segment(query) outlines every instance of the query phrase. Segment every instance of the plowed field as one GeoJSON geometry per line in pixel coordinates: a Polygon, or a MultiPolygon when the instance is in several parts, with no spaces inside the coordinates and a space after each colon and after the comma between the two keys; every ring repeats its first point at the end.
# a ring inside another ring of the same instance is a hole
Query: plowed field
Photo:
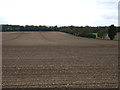
{"type": "Polygon", "coordinates": [[[3,39],[2,46],[2,70],[3,88],[41,88],[52,87],[52,88],[56,87],[61,88],[59,87],[80,88],[117,88],[118,82],[118,42],[116,41],[91,39],[73,36],[65,33],[59,32],[3,32],[2,35],[2,41],[3,39]]]}

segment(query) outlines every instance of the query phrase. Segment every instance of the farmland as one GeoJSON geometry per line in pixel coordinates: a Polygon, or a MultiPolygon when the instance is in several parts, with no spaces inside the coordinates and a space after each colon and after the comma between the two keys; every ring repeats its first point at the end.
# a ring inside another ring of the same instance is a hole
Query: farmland
{"type": "Polygon", "coordinates": [[[73,88],[117,88],[118,86],[118,42],[116,41],[104,40],[100,40],[85,38],[73,36],[65,33],[59,32],[44,32],[40,31],[42,32],[3,32],[2,35],[2,41],[3,39],[2,46],[2,70],[3,74],[2,78],[3,88],[46,88],[55,87],[62,88],[60,87],[73,88]]]}

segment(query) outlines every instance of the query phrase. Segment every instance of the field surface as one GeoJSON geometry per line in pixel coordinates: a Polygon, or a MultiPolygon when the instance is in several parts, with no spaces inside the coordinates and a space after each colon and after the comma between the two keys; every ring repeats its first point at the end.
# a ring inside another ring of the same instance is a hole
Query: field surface
{"type": "Polygon", "coordinates": [[[86,38],[76,37],[65,33],[59,32],[3,32],[2,35],[2,48],[2,71],[3,73],[2,78],[3,88],[38,88],[55,87],[84,88],[117,88],[118,86],[118,41],[102,40],[90,39],[86,38]]]}

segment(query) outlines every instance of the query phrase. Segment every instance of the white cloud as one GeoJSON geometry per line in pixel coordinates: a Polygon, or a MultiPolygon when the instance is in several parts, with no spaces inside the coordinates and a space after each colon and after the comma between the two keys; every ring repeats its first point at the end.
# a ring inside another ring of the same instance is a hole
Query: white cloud
{"type": "MultiPolygon", "coordinates": [[[[57,26],[64,25],[75,25],[79,26],[84,25],[96,25],[94,26],[100,25],[98,26],[103,25],[103,21],[105,26],[111,24],[109,20],[107,21],[103,15],[108,15],[114,12],[115,14],[117,11],[118,10],[114,9],[116,6],[116,4],[112,5],[115,6],[112,11],[108,8],[110,7],[106,2],[116,2],[119,0],[0,0],[0,10],[1,12],[0,17],[4,17],[8,24],[22,24],[22,25],[26,24],[43,25],[59,25],[57,26]],[[102,5],[102,9],[100,3],[105,1],[105,5],[102,5]]],[[[111,22],[117,25],[116,21],[118,21],[112,20],[111,22]]],[[[115,16],[113,15],[113,17],[117,17],[115,16]]],[[[0,23],[2,23],[1,20],[0,23]]]]}

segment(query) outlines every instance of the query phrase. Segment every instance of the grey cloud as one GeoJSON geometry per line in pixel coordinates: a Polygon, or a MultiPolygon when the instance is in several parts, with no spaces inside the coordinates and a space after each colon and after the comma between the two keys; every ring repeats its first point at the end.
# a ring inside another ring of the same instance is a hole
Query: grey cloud
{"type": "Polygon", "coordinates": [[[117,10],[118,6],[118,2],[110,1],[105,1],[107,2],[103,1],[99,2],[101,1],[97,2],[97,4],[99,8],[100,9],[104,9],[117,10]]]}
{"type": "Polygon", "coordinates": [[[104,22],[101,23],[105,23],[117,25],[118,21],[118,15],[113,13],[109,13],[111,14],[105,14],[100,16],[102,17],[104,22]]]}
{"type": "Polygon", "coordinates": [[[117,2],[101,2],[98,4],[109,5],[113,5],[117,2]]]}
{"type": "Polygon", "coordinates": [[[115,19],[116,21],[117,17],[117,14],[113,13],[109,14],[105,14],[101,16],[105,19],[115,19]]]}
{"type": "Polygon", "coordinates": [[[117,20],[113,20],[115,19],[111,20],[98,20],[94,22],[95,24],[95,26],[111,26],[109,25],[113,24],[117,26],[117,20]]]}

